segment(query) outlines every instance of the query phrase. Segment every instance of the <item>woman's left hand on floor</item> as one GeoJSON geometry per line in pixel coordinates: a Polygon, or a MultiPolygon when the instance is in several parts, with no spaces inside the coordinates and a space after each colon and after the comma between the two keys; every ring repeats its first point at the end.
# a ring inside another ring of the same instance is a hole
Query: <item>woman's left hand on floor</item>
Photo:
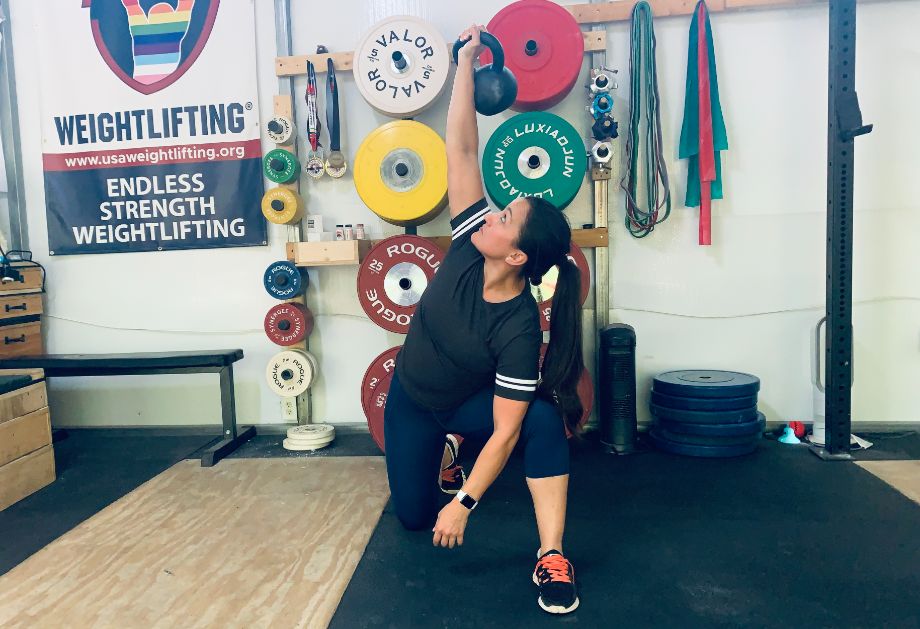
{"type": "Polygon", "coordinates": [[[456,500],[451,500],[439,513],[434,530],[433,545],[452,549],[456,545],[462,545],[464,532],[468,519],[470,511],[456,500]]]}

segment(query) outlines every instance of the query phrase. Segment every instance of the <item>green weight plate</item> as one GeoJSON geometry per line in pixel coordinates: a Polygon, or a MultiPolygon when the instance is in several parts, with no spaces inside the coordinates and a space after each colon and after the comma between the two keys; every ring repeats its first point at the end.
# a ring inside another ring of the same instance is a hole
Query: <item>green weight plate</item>
{"type": "Polygon", "coordinates": [[[522,196],[542,197],[560,209],[565,208],[576,196],[584,178],[587,167],[587,155],[581,134],[563,118],[547,112],[529,112],[516,115],[499,126],[489,139],[484,150],[482,167],[485,188],[496,206],[502,209],[513,200],[522,196]]]}
{"type": "Polygon", "coordinates": [[[299,176],[300,170],[300,164],[296,156],[292,153],[283,149],[273,149],[266,154],[263,160],[263,170],[267,178],[274,183],[288,183],[294,180],[299,176]]]}

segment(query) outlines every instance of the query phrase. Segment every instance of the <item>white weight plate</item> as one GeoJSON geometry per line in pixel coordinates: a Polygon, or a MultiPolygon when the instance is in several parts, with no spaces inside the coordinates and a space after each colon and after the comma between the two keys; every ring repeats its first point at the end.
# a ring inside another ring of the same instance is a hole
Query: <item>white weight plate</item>
{"type": "Polygon", "coordinates": [[[324,447],[334,441],[334,437],[328,437],[320,440],[309,440],[286,438],[284,441],[297,446],[316,448],[324,447]]]}
{"type": "Polygon", "coordinates": [[[330,434],[320,438],[296,438],[288,437],[287,441],[301,445],[311,445],[316,446],[325,445],[331,442],[335,439],[335,436],[330,434]]]}
{"type": "Polygon", "coordinates": [[[317,363],[315,358],[308,352],[301,350],[287,350],[278,353],[270,359],[266,369],[266,379],[271,390],[278,395],[288,397],[295,397],[305,392],[314,382],[317,371],[317,363]]]}
{"type": "Polygon", "coordinates": [[[292,427],[287,430],[287,437],[294,439],[323,439],[335,435],[335,430],[334,426],[327,424],[308,424],[306,425],[300,425],[292,427]]]}
{"type": "Polygon", "coordinates": [[[297,451],[311,451],[320,449],[327,446],[329,442],[319,445],[311,445],[309,444],[305,445],[289,439],[283,439],[283,447],[288,450],[297,451]]]}
{"type": "Polygon", "coordinates": [[[313,377],[311,380],[310,385],[311,387],[318,374],[319,364],[317,358],[309,352],[303,351],[304,354],[306,354],[307,358],[311,363],[313,371],[313,377]]]}
{"type": "Polygon", "coordinates": [[[432,24],[411,16],[395,16],[376,23],[355,46],[353,72],[358,91],[370,105],[383,114],[398,118],[410,118],[427,108],[442,94],[446,86],[450,64],[450,52],[445,40],[432,24]]]}
{"type": "Polygon", "coordinates": [[[290,439],[283,439],[284,448],[290,450],[316,450],[324,448],[330,445],[334,441],[330,439],[322,442],[312,443],[308,443],[290,439]]]}
{"type": "Polygon", "coordinates": [[[276,116],[266,124],[266,131],[270,140],[277,144],[289,144],[295,132],[295,127],[292,121],[288,118],[284,116],[276,116]]]}

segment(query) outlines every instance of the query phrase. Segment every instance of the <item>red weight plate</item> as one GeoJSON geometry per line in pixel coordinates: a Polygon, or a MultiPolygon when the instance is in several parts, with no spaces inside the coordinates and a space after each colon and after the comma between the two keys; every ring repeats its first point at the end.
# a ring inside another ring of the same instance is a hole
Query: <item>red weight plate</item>
{"type": "MultiPolygon", "coordinates": [[[[583,367],[582,373],[577,386],[577,390],[579,398],[583,406],[583,414],[579,422],[579,427],[584,427],[588,420],[593,409],[594,397],[594,385],[589,370],[583,367]]],[[[540,352],[540,365],[541,371],[544,357],[548,348],[548,344],[542,344],[540,352]]],[[[567,436],[572,436],[566,428],[567,436]]]]}
{"type": "Polygon", "coordinates": [[[400,235],[383,240],[370,251],[359,269],[357,281],[358,300],[369,318],[387,331],[406,334],[416,306],[422,294],[443,260],[444,252],[425,238],[409,235],[400,235]]]}
{"type": "Polygon", "coordinates": [[[584,368],[577,387],[579,397],[584,407],[584,412],[582,417],[579,422],[579,427],[584,427],[588,420],[593,409],[594,399],[594,384],[589,371],[584,368]]]}
{"type": "MultiPolygon", "coordinates": [[[[534,297],[537,301],[540,317],[540,323],[542,331],[549,331],[550,325],[552,299],[555,292],[558,275],[558,267],[553,267],[544,277],[540,286],[531,288],[534,297]]],[[[586,258],[579,247],[573,241],[568,256],[569,260],[577,266],[581,275],[581,304],[584,305],[590,289],[590,272],[586,258]]]]}
{"type": "MultiPolygon", "coordinates": [[[[570,12],[554,2],[546,0],[520,0],[507,6],[496,14],[488,24],[487,30],[496,36],[503,46],[506,66],[513,72],[518,84],[517,98],[511,108],[518,111],[545,110],[560,102],[574,87],[582,68],[584,52],[584,37],[578,24],[570,12]]],[[[492,62],[492,54],[487,50],[480,58],[483,65],[492,62]]]]}
{"type": "Polygon", "coordinates": [[[366,416],[370,433],[373,439],[380,449],[384,452],[384,432],[383,425],[386,400],[395,368],[395,359],[402,346],[397,346],[383,352],[373,360],[366,372],[362,381],[361,396],[362,408],[366,416]]]}
{"type": "Polygon", "coordinates": [[[264,327],[266,334],[271,341],[280,346],[290,346],[302,342],[312,331],[314,324],[313,313],[303,305],[296,303],[283,303],[270,308],[264,320],[264,327]]]}

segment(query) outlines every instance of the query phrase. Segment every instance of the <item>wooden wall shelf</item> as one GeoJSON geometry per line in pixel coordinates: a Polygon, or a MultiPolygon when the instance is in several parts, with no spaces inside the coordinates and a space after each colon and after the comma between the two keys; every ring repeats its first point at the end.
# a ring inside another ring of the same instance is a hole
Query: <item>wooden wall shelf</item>
{"type": "MultiPolygon", "coordinates": [[[[300,267],[336,266],[361,264],[372,247],[384,239],[372,240],[329,241],[321,242],[289,242],[286,247],[287,259],[300,267]]],[[[581,248],[594,248],[608,246],[608,234],[606,228],[572,230],[573,241],[581,248]]],[[[446,252],[451,242],[450,236],[430,237],[422,236],[446,252]]]]}
{"type": "MultiPolygon", "coordinates": [[[[351,265],[361,264],[371,248],[384,239],[367,240],[308,242],[289,242],[286,246],[287,259],[300,267],[351,265]]],[[[607,247],[608,243],[608,232],[606,228],[593,228],[589,229],[572,230],[573,241],[581,248],[607,247]]],[[[450,247],[451,236],[430,237],[422,236],[445,251],[450,247]]]]}
{"type": "MultiPolygon", "coordinates": [[[[279,78],[306,75],[306,63],[309,59],[314,64],[316,73],[326,72],[328,57],[333,59],[335,69],[341,71],[351,71],[353,67],[353,51],[343,52],[295,56],[276,57],[276,74],[279,78]]],[[[571,12],[579,24],[586,25],[629,21],[635,2],[626,0],[601,3],[562,5],[571,12]]],[[[733,11],[778,8],[793,8],[827,4],[826,0],[706,0],[710,13],[733,11]]],[[[692,15],[696,4],[696,0],[648,0],[655,18],[692,15]]],[[[584,31],[585,53],[605,51],[607,43],[605,30],[584,31]]],[[[859,0],[866,3],[875,0],[859,0]]]]}
{"type": "MultiPolygon", "coordinates": [[[[626,1],[586,4],[573,4],[564,6],[573,14],[579,24],[595,24],[628,21],[631,17],[632,9],[636,2],[626,1]]],[[[826,4],[827,0],[707,0],[707,6],[710,13],[758,9],[783,8],[792,8],[826,4]]],[[[655,18],[691,15],[696,7],[696,0],[648,0],[655,18]]]]}
{"type": "MultiPolygon", "coordinates": [[[[608,232],[607,228],[593,228],[591,229],[580,229],[572,230],[572,240],[581,248],[595,248],[608,246],[608,232]]],[[[445,251],[449,248],[451,241],[451,236],[443,236],[441,237],[425,237],[440,248],[445,251]]],[[[380,241],[374,240],[373,245],[380,241]]]]}
{"type": "MultiPolygon", "coordinates": [[[[314,69],[317,74],[327,72],[327,59],[332,58],[336,71],[352,71],[353,65],[353,51],[343,52],[293,56],[276,57],[276,76],[281,77],[301,76],[307,73],[306,64],[308,60],[314,64],[314,69]]],[[[602,51],[606,49],[606,30],[583,32],[586,53],[602,51]]]]}
{"type": "Polygon", "coordinates": [[[287,258],[297,266],[302,267],[333,266],[342,265],[358,265],[363,261],[372,246],[372,240],[350,240],[348,241],[299,242],[288,242],[286,248],[287,258]]]}

